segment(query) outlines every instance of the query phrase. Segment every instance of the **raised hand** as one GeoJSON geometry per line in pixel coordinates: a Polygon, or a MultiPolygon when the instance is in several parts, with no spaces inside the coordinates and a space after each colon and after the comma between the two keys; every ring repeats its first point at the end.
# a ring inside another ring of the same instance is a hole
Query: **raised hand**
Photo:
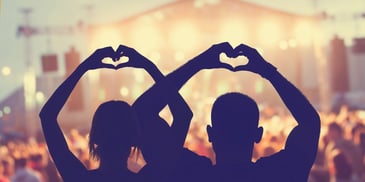
{"type": "Polygon", "coordinates": [[[105,58],[111,58],[112,60],[116,60],[120,58],[120,56],[114,51],[112,47],[104,47],[106,48],[102,48],[98,49],[83,62],[82,62],[80,66],[87,70],[92,70],[102,68],[106,68],[115,69],[115,66],[111,64],[103,63],[102,59],[103,60],[105,58]]]}
{"type": "Polygon", "coordinates": [[[233,67],[229,64],[221,62],[220,59],[220,55],[221,53],[225,53],[228,57],[232,58],[233,57],[237,57],[237,55],[234,50],[232,46],[227,42],[223,42],[223,43],[216,44],[212,46],[207,50],[201,54],[196,57],[196,60],[199,60],[199,64],[201,69],[223,68],[225,68],[233,71],[233,67]]]}
{"type": "Polygon", "coordinates": [[[242,55],[248,58],[249,60],[248,64],[235,67],[233,71],[250,71],[259,74],[264,77],[265,77],[272,72],[276,70],[276,67],[269,63],[261,56],[257,50],[244,44],[241,44],[235,48],[234,52],[239,55],[242,55]]]}
{"type": "Polygon", "coordinates": [[[139,53],[134,49],[120,44],[116,52],[119,56],[123,56],[128,57],[128,61],[117,65],[116,68],[117,69],[125,67],[144,68],[151,65],[151,61],[139,53]]]}

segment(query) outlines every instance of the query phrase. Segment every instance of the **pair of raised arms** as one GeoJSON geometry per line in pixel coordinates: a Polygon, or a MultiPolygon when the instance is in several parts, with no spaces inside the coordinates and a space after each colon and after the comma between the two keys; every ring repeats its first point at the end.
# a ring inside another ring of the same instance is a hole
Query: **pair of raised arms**
{"type": "MultiPolygon", "coordinates": [[[[207,50],[197,56],[197,58],[210,59],[204,62],[206,63],[201,65],[201,69],[221,68],[225,68],[234,71],[239,71],[244,70],[253,72],[264,76],[267,71],[276,69],[276,68],[264,60],[264,58],[259,54],[257,50],[246,45],[242,44],[234,48],[228,43],[224,42],[225,43],[216,44],[212,46],[207,50]],[[225,53],[228,57],[233,58],[240,56],[246,56],[249,60],[248,64],[234,67],[226,63],[221,62],[219,56],[221,53],[225,53]]],[[[146,66],[150,64],[149,60],[132,48],[122,45],[120,45],[116,51],[111,47],[107,47],[98,49],[87,59],[82,64],[85,68],[89,70],[101,68],[118,69],[125,67],[145,68],[146,66]],[[114,64],[106,63],[102,61],[105,58],[110,58],[116,63],[118,63],[121,57],[128,57],[128,61],[123,63],[118,64],[114,64]]]]}

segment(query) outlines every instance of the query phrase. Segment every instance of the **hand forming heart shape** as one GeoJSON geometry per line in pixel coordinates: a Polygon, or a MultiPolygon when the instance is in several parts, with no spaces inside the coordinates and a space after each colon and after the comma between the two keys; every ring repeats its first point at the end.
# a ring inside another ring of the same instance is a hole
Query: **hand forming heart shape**
{"type": "Polygon", "coordinates": [[[129,62],[129,57],[125,56],[122,56],[118,59],[114,59],[114,60],[111,58],[104,58],[102,61],[103,64],[107,64],[112,65],[115,67],[116,67],[121,64],[123,64],[129,62]]]}
{"type": "MultiPolygon", "coordinates": [[[[229,45],[229,43],[222,43],[213,46],[205,52],[201,54],[205,60],[205,68],[226,68],[234,72],[236,68],[248,65],[249,61],[248,57],[245,52],[241,45],[234,48],[229,45]]],[[[108,53],[101,57],[101,62],[108,67],[117,69],[128,66],[141,68],[144,65],[143,60],[146,60],[146,58],[138,53],[137,51],[132,48],[120,45],[115,52],[110,46],[108,53]]]]}
{"type": "Polygon", "coordinates": [[[228,57],[226,53],[222,52],[219,56],[220,61],[223,63],[229,64],[230,65],[234,68],[239,67],[237,66],[247,65],[249,61],[244,55],[237,54],[237,56],[233,57],[228,57]]]}

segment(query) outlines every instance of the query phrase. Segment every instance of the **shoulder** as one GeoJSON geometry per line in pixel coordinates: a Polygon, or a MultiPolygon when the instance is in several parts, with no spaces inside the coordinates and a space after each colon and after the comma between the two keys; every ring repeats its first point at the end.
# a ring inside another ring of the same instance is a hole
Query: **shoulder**
{"type": "Polygon", "coordinates": [[[307,177],[308,177],[311,166],[305,163],[301,162],[301,157],[293,155],[288,152],[284,150],[282,150],[270,156],[261,158],[255,163],[254,167],[258,177],[267,179],[271,179],[275,181],[306,181],[307,177]]]}
{"type": "Polygon", "coordinates": [[[208,157],[199,155],[192,151],[186,148],[185,147],[182,151],[181,149],[180,158],[179,156],[180,162],[185,163],[199,163],[197,164],[212,166],[212,162],[211,161],[208,157]]]}

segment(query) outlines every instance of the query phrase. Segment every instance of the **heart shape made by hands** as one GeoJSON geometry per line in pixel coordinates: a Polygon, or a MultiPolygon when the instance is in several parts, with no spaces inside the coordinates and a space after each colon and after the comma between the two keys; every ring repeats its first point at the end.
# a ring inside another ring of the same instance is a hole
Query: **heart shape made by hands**
{"type": "Polygon", "coordinates": [[[238,52],[236,57],[231,57],[233,58],[228,57],[226,53],[225,54],[224,52],[220,54],[220,60],[223,64],[224,63],[231,65],[234,68],[238,66],[247,65],[249,61],[244,55],[240,54],[238,54],[238,52]]]}
{"type": "Polygon", "coordinates": [[[120,57],[119,59],[115,60],[115,61],[110,58],[104,58],[102,61],[102,63],[107,64],[114,65],[112,66],[116,67],[120,64],[127,63],[129,61],[129,57],[125,56],[120,57]]]}

